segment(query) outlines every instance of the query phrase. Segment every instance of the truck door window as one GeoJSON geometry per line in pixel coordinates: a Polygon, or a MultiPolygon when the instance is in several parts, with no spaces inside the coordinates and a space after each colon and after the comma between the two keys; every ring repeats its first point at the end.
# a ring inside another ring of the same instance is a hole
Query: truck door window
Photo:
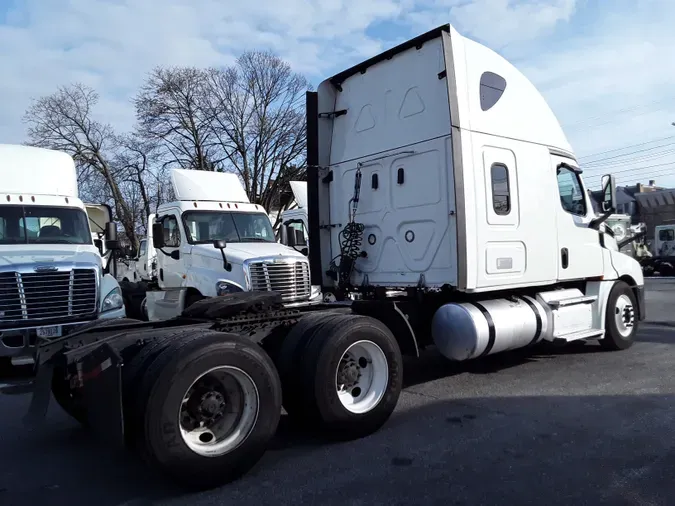
{"type": "Polygon", "coordinates": [[[510,214],[511,206],[508,168],[502,164],[492,164],[491,169],[492,196],[493,200],[493,207],[495,214],[502,216],[510,214]]]}
{"type": "Polygon", "coordinates": [[[288,224],[288,227],[293,231],[297,230],[302,232],[306,242],[307,240],[308,242],[308,235],[303,223],[301,222],[293,222],[288,224]]]}
{"type": "Polygon", "coordinates": [[[663,242],[668,241],[674,241],[675,239],[675,230],[671,229],[663,229],[659,231],[659,240],[663,242]]]}
{"type": "Polygon", "coordinates": [[[561,204],[564,210],[572,214],[580,216],[585,216],[587,212],[586,202],[582,185],[578,174],[566,167],[562,166],[557,169],[557,179],[561,204]]]}
{"type": "Polygon", "coordinates": [[[180,233],[176,217],[172,216],[168,216],[162,220],[163,229],[165,246],[168,247],[180,247],[180,233]]]}

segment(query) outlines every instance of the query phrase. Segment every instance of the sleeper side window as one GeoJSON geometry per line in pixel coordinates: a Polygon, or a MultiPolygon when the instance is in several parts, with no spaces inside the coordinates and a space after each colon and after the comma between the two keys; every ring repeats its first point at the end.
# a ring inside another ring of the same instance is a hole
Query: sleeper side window
{"type": "Polygon", "coordinates": [[[503,164],[496,163],[491,165],[491,175],[492,191],[493,207],[495,214],[502,216],[510,214],[511,206],[508,168],[503,164]]]}

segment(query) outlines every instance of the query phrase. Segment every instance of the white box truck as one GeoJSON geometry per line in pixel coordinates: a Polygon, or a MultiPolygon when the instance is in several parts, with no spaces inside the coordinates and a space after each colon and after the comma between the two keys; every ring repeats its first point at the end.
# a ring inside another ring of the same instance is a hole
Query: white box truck
{"type": "Polygon", "coordinates": [[[79,199],[75,166],[72,158],[67,153],[19,145],[0,144],[0,362],[7,366],[11,359],[18,361],[31,357],[37,341],[49,341],[67,334],[82,324],[101,318],[119,318],[125,315],[120,289],[114,277],[104,272],[101,253],[95,245],[84,203],[79,199]]]}
{"type": "MultiPolygon", "coordinates": [[[[639,263],[606,243],[602,221],[615,211],[614,177],[605,177],[601,216],[595,216],[576,158],[554,114],[534,86],[504,58],[444,25],[323,81],[315,92],[307,92],[308,164],[307,203],[312,281],[335,295],[337,303],[288,306],[281,293],[261,291],[228,293],[195,303],[171,320],[95,328],[41,352],[40,371],[48,378],[55,360],[68,365],[61,379],[79,401],[71,408],[110,439],[134,442],[154,465],[182,484],[207,488],[239,477],[258,461],[276,431],[282,405],[293,420],[332,439],[354,439],[373,433],[387,421],[398,402],[404,373],[402,355],[418,356],[420,349],[432,346],[451,361],[471,360],[540,343],[597,340],[608,350],[624,350],[634,343],[639,321],[644,318],[644,282],[639,263]]],[[[186,202],[174,210],[166,210],[162,230],[174,249],[158,255],[170,255],[194,244],[174,241],[172,234],[182,228],[212,238],[198,212],[202,204],[186,202]]],[[[203,244],[204,258],[192,266],[215,268],[210,246],[203,244]]],[[[219,261],[235,263],[240,244],[219,261]]],[[[215,201],[202,212],[221,209],[215,201]]],[[[180,278],[187,271],[176,269],[171,275],[180,278]]],[[[271,271],[257,268],[256,279],[271,271]]],[[[34,412],[41,405],[36,390],[34,412]]]]}

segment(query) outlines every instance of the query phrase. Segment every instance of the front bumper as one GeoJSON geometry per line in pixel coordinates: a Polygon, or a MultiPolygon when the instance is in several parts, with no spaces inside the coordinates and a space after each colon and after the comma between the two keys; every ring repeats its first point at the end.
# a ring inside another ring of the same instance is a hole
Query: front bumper
{"type": "MultiPolygon", "coordinates": [[[[86,320],[84,321],[46,324],[33,327],[14,329],[4,329],[0,330],[0,357],[22,358],[33,357],[37,340],[36,329],[43,326],[47,327],[61,325],[64,336],[75,331],[80,326],[91,322],[93,320],[86,320]]],[[[123,306],[122,308],[99,314],[99,319],[124,318],[126,314],[123,306]]]]}
{"type": "Polygon", "coordinates": [[[638,310],[638,317],[639,321],[645,321],[646,317],[645,288],[644,285],[642,286],[636,286],[636,294],[638,310]]]}

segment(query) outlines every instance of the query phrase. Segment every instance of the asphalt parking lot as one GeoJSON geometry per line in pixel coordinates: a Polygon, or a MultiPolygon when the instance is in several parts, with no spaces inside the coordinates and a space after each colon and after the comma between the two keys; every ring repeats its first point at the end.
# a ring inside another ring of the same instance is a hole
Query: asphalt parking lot
{"type": "Polygon", "coordinates": [[[394,416],[380,432],[363,440],[333,445],[321,444],[295,432],[284,419],[272,448],[253,471],[236,483],[212,491],[187,495],[166,483],[143,467],[133,456],[113,451],[51,406],[47,428],[34,432],[23,429],[20,420],[30,399],[21,380],[6,381],[0,389],[0,506],[95,504],[99,506],[142,505],[261,505],[265,504],[388,505],[568,504],[666,505],[675,501],[675,280],[648,280],[648,322],[640,328],[638,343],[627,351],[608,353],[591,344],[570,347],[560,351],[500,355],[469,364],[453,365],[432,352],[406,366],[406,386],[394,416]]]}

